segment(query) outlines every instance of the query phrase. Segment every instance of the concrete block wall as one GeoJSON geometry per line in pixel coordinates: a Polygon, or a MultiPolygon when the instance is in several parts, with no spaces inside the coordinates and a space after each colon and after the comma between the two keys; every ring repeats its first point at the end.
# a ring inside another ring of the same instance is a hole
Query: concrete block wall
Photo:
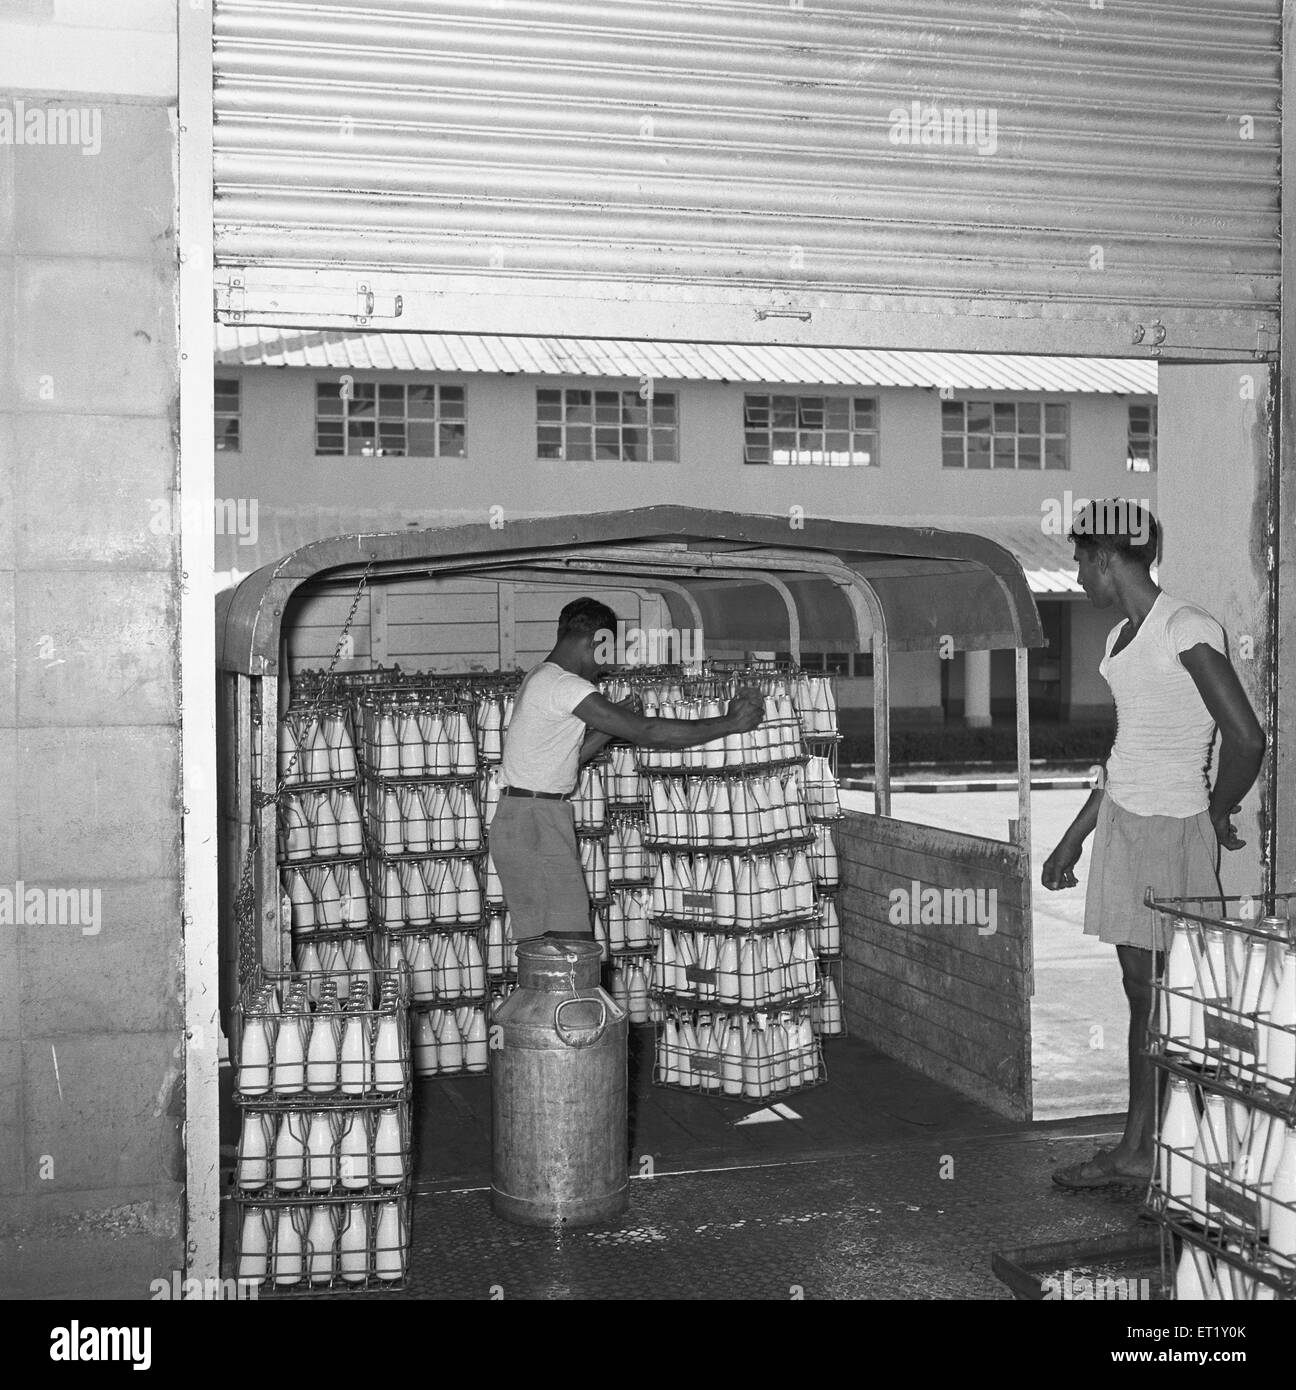
{"type": "Polygon", "coordinates": [[[175,12],[167,0],[137,0],[109,17],[89,6],[25,5],[0,18],[0,104],[48,133],[48,111],[69,107],[81,114],[76,143],[0,142],[0,1296],[148,1298],[150,1282],[183,1267],[182,998],[177,539],[149,525],[177,484],[177,366],[174,144],[175,12]]]}

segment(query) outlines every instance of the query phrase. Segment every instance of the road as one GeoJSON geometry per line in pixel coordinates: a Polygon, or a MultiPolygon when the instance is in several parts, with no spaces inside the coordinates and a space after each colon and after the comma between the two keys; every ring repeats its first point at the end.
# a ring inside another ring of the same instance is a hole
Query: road
{"type": "MultiPolygon", "coordinates": [[[[1035,993],[1032,1003],[1034,1113],[1037,1120],[1124,1111],[1127,1097],[1127,1013],[1114,949],[1082,934],[1088,854],[1077,867],[1078,888],[1052,893],[1039,884],[1043,863],[1086,798],[1084,789],[1036,791],[1032,795],[1032,869],[1034,921],[1035,993]]],[[[908,793],[892,793],[893,817],[990,838],[1006,839],[1009,819],[1016,816],[1017,792],[964,792],[908,793]]],[[[845,809],[873,811],[872,793],[842,792],[845,809]]]]}

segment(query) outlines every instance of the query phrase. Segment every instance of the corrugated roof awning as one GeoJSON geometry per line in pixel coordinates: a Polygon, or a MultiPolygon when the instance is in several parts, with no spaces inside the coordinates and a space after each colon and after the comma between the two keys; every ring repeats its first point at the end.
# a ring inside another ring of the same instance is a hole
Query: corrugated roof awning
{"type": "Polygon", "coordinates": [[[1157,365],[1154,361],[858,349],[486,335],[309,331],[218,326],[216,330],[216,365],[223,367],[240,366],[497,374],[731,382],[751,384],[880,387],[1056,393],[1157,394],[1157,365]]]}

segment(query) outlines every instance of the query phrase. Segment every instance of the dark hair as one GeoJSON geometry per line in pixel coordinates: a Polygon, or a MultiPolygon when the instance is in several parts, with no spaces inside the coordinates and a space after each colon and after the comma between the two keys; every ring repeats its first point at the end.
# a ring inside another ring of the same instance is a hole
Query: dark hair
{"type": "Polygon", "coordinates": [[[1068,540],[1082,549],[1125,555],[1149,569],[1157,559],[1160,535],[1158,524],[1150,511],[1133,501],[1116,498],[1087,502],[1074,513],[1068,540]]]}
{"type": "Polygon", "coordinates": [[[594,635],[605,629],[615,635],[617,627],[616,613],[607,605],[588,596],[571,601],[561,610],[558,623],[558,640],[571,635],[578,636],[594,635]]]}

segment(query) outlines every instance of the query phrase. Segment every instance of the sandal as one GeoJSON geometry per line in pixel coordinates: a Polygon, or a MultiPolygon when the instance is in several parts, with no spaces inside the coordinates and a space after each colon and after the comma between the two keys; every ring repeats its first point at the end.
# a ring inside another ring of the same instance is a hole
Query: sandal
{"type": "Polygon", "coordinates": [[[1053,1182],[1067,1190],[1089,1190],[1110,1187],[1143,1187],[1148,1181],[1150,1176],[1120,1172],[1112,1166],[1110,1150],[1102,1150],[1089,1159],[1063,1167],[1052,1174],[1053,1182]]]}

